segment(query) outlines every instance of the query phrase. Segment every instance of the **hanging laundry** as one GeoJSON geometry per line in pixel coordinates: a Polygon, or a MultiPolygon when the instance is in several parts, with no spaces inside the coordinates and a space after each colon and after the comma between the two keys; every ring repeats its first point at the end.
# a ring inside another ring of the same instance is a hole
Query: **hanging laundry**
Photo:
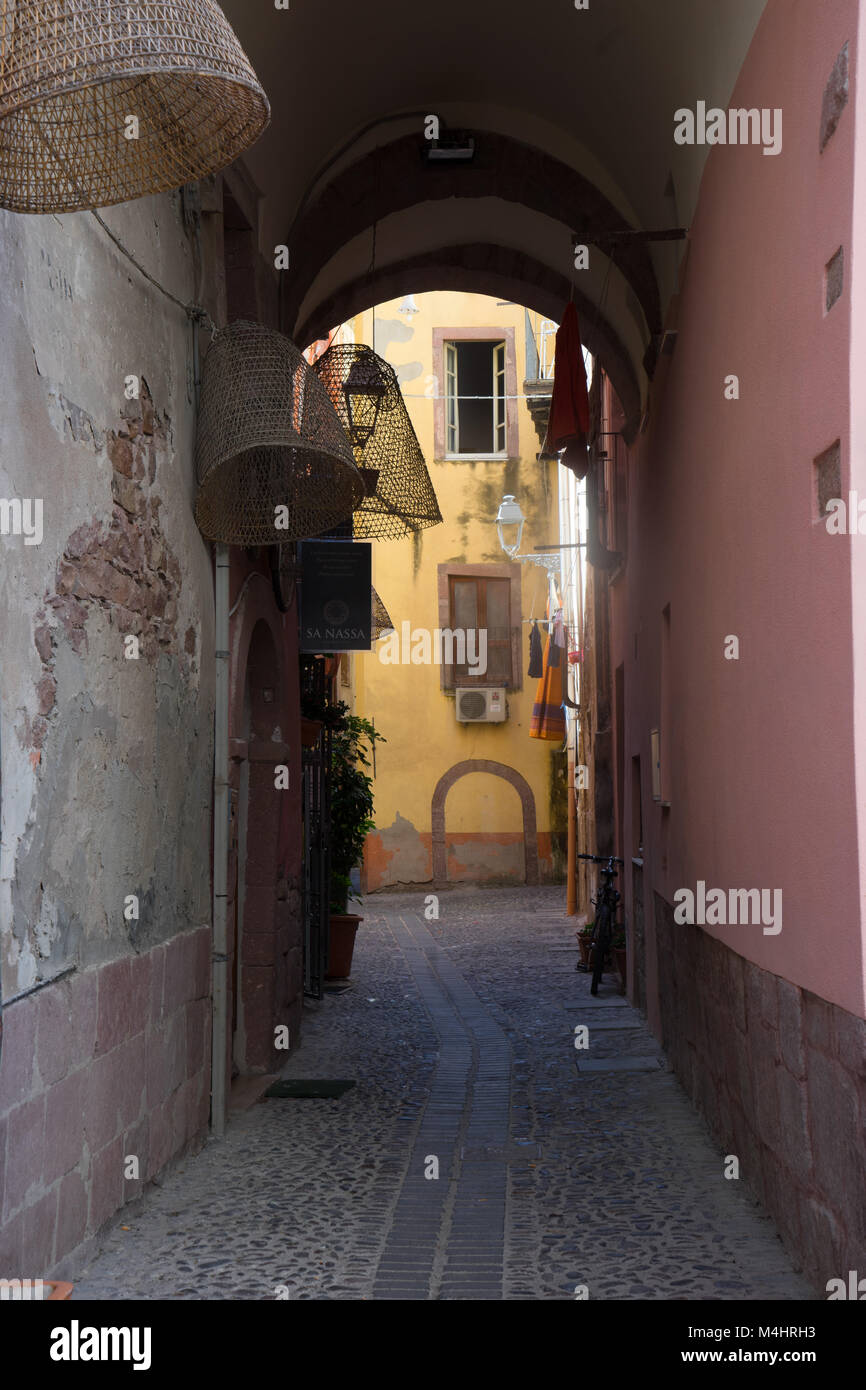
{"type": "Polygon", "coordinates": [[[530,724],[530,737],[553,741],[561,741],[566,735],[566,718],[563,706],[563,664],[559,659],[559,650],[551,636],[548,642],[544,660],[544,670],[538,686],[530,724]],[[551,652],[557,653],[557,665],[551,663],[551,652]]]}
{"type": "Polygon", "coordinates": [[[530,656],[528,674],[529,678],[538,679],[543,676],[543,644],[537,621],[534,621],[530,635],[530,656]]]}
{"type": "Polygon", "coordinates": [[[585,477],[588,469],[587,442],[590,424],[589,400],[578,318],[574,304],[570,302],[566,307],[561,325],[556,336],[554,378],[547,433],[543,452],[556,453],[566,450],[560,461],[574,472],[579,479],[585,477]]]}

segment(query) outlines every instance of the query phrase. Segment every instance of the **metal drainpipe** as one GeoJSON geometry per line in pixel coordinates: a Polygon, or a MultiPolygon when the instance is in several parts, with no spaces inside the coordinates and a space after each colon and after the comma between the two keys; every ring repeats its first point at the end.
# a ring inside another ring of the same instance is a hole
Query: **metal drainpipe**
{"type": "MultiPolygon", "coordinates": [[[[568,548],[560,549],[560,558],[564,614],[569,630],[569,636],[573,641],[573,628],[572,573],[575,563],[575,551],[570,547],[573,540],[573,515],[570,503],[570,480],[573,475],[560,463],[558,467],[560,545],[568,548]]],[[[575,748],[578,712],[569,712],[567,758],[567,916],[574,916],[577,912],[576,873],[577,866],[576,853],[575,748]]],[[[565,693],[568,695],[569,667],[567,651],[564,657],[564,673],[565,693]]]]}
{"type": "Polygon", "coordinates": [[[226,1062],[227,1014],[227,897],[230,793],[228,773],[229,707],[229,546],[218,543],[215,548],[215,671],[214,770],[214,845],[212,980],[213,1005],[212,1060],[212,1130],[218,1136],[224,1135],[226,1122],[226,1062]]]}
{"type": "MultiPolygon", "coordinates": [[[[229,546],[216,542],[214,583],[215,603],[215,703],[214,722],[213,839],[212,1026],[211,1127],[214,1134],[222,1138],[226,1125],[226,1073],[227,1005],[227,901],[230,793],[228,773],[229,707],[229,581],[230,571],[229,546]]],[[[201,381],[199,329],[198,319],[192,319],[195,409],[198,416],[201,381]]]]}

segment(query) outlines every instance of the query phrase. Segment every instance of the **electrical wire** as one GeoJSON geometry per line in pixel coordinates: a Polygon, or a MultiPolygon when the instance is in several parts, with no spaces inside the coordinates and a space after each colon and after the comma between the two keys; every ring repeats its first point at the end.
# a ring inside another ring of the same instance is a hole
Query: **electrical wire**
{"type": "Polygon", "coordinates": [[[91,210],[91,214],[103,229],[108,237],[121,252],[136,268],[143,277],[160,290],[163,295],[182,309],[189,318],[200,323],[215,333],[216,327],[207,311],[200,305],[186,303],[170,291],[147,270],[110,227],[96,210],[91,210]]]}

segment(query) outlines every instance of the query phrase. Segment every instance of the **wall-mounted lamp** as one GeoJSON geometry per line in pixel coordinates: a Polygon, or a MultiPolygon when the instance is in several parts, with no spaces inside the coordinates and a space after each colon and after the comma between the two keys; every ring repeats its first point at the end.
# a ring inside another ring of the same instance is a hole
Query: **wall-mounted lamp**
{"type": "Polygon", "coordinates": [[[501,547],[511,559],[519,552],[523,533],[525,518],[519,505],[512,494],[508,494],[503,497],[496,520],[497,530],[501,547]]]}

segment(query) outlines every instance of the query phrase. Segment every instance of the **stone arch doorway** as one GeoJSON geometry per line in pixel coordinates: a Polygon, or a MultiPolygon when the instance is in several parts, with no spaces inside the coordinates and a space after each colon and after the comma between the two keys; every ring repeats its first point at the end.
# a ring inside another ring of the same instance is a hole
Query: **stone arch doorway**
{"type": "Polygon", "coordinates": [[[440,778],[433,793],[431,813],[433,885],[447,884],[447,855],[445,821],[445,808],[448,792],[460,778],[472,773],[481,772],[500,777],[514,787],[518,794],[522,806],[525,866],[525,884],[537,885],[539,881],[536,810],[533,792],[525,778],[513,768],[491,760],[471,759],[455,764],[440,778]]]}

